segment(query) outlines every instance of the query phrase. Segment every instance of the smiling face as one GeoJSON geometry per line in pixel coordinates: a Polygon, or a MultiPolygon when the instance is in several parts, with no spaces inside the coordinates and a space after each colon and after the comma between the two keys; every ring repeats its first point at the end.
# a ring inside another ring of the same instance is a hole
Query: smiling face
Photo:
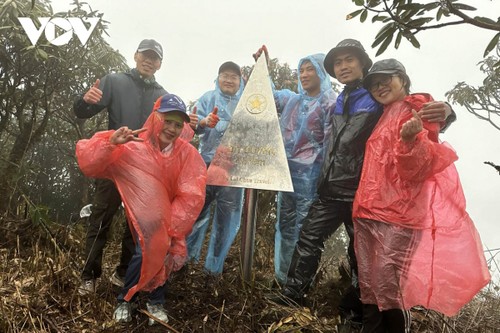
{"type": "Polygon", "coordinates": [[[184,123],[179,119],[181,119],[179,115],[176,115],[176,111],[165,113],[158,113],[159,116],[164,122],[163,128],[158,137],[160,144],[160,149],[162,150],[175,141],[180,135],[184,127],[184,123]]]}
{"type": "Polygon", "coordinates": [[[152,50],[148,50],[141,52],[135,52],[134,59],[136,63],[136,68],[141,76],[144,78],[150,78],[154,75],[156,71],[160,69],[161,65],[161,60],[157,53],[152,50]]]}
{"type": "Polygon", "coordinates": [[[336,55],[334,60],[333,69],[337,80],[343,84],[350,84],[359,80],[363,79],[363,64],[356,54],[350,51],[343,51],[345,52],[340,52],[336,55]]]}
{"type": "Polygon", "coordinates": [[[223,93],[230,96],[234,95],[238,92],[240,85],[240,76],[234,72],[229,70],[225,70],[220,73],[218,77],[218,83],[220,88],[223,93]]]}
{"type": "Polygon", "coordinates": [[[315,96],[319,94],[321,86],[321,81],[319,77],[313,64],[309,61],[304,61],[301,65],[299,69],[299,78],[302,86],[309,96],[315,96]]]}
{"type": "Polygon", "coordinates": [[[393,103],[393,102],[402,100],[407,94],[404,84],[405,84],[404,80],[400,76],[396,74],[374,74],[370,79],[367,89],[368,89],[376,101],[383,105],[387,105],[393,103]]]}

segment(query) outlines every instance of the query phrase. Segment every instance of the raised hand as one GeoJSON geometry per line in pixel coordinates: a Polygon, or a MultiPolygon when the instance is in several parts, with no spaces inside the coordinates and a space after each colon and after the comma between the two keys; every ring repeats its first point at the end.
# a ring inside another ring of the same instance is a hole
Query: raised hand
{"type": "Polygon", "coordinates": [[[197,113],[197,108],[196,105],[190,113],[189,116],[190,120],[190,124],[189,124],[192,129],[195,130],[198,123],[198,117],[196,113],[197,113]]]}
{"type": "Polygon", "coordinates": [[[417,134],[421,132],[423,128],[423,124],[422,120],[418,114],[415,110],[412,110],[413,117],[402,125],[402,127],[400,133],[402,141],[407,142],[413,142],[415,139],[417,134]]]}
{"type": "Polygon", "coordinates": [[[423,107],[418,113],[422,120],[426,120],[430,122],[441,122],[445,121],[447,117],[451,114],[451,109],[449,105],[441,101],[434,101],[425,103],[423,107]]]}
{"type": "Polygon", "coordinates": [[[218,113],[218,109],[217,106],[215,106],[212,112],[208,114],[208,116],[200,121],[200,126],[201,124],[203,128],[204,127],[214,128],[220,120],[217,114],[218,113]]]}
{"type": "Polygon", "coordinates": [[[255,52],[252,56],[256,62],[258,59],[262,54],[264,52],[266,58],[266,62],[269,67],[270,61],[269,55],[267,47],[265,45],[261,45],[263,46],[259,48],[256,53],[255,52]]]}
{"type": "Polygon", "coordinates": [[[127,127],[128,126],[125,126],[121,127],[112,134],[109,140],[111,144],[122,144],[126,143],[130,141],[143,142],[144,140],[135,136],[136,135],[143,132],[147,130],[146,128],[142,128],[137,130],[132,130],[127,127]]]}
{"type": "Polygon", "coordinates": [[[97,79],[90,89],[87,92],[83,97],[83,100],[88,104],[96,104],[101,100],[102,96],[102,92],[99,88],[100,81],[101,80],[97,79]]]}

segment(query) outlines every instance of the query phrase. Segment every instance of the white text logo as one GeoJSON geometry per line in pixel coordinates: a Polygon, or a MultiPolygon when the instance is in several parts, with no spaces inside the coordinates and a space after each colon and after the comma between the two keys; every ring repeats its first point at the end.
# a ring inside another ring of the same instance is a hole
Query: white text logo
{"type": "Polygon", "coordinates": [[[19,21],[26,33],[32,44],[35,46],[43,31],[48,42],[54,45],[59,46],[67,44],[73,36],[73,32],[76,34],[82,45],[85,45],[100,19],[95,17],[91,18],[81,18],[71,17],[67,18],[53,17],[55,18],[45,17],[39,18],[40,28],[37,29],[32,19],[27,17],[18,17],[19,21]],[[56,27],[64,31],[63,33],[56,35],[56,27]],[[84,23],[85,22],[91,25],[88,29],[84,23]]]}

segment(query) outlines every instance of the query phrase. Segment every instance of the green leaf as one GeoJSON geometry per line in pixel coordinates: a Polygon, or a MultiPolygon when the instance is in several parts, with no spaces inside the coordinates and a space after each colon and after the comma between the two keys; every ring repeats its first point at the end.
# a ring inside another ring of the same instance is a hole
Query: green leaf
{"type": "Polygon", "coordinates": [[[381,54],[386,50],[388,46],[391,42],[393,38],[393,34],[389,35],[387,39],[382,43],[377,52],[376,55],[377,56],[381,54]]]}
{"type": "Polygon", "coordinates": [[[382,22],[388,19],[389,18],[390,20],[390,17],[387,16],[377,15],[372,18],[372,23],[379,21],[383,21],[382,22]]]}
{"type": "Polygon", "coordinates": [[[390,23],[385,26],[378,32],[372,45],[372,47],[376,47],[378,45],[388,38],[388,36],[392,36],[395,32],[396,28],[396,26],[394,23],[390,23]]]}
{"type": "Polygon", "coordinates": [[[437,1],[432,3],[426,4],[425,4],[423,9],[427,11],[431,11],[441,6],[441,2],[439,1],[437,1]]]}
{"type": "Polygon", "coordinates": [[[368,12],[365,8],[361,14],[360,18],[360,22],[363,22],[361,23],[365,22],[366,19],[368,15],[368,12]]]}
{"type": "Polygon", "coordinates": [[[404,36],[406,37],[404,38],[407,38],[415,48],[420,48],[420,44],[417,39],[413,34],[409,34],[404,36]]]}
{"type": "Polygon", "coordinates": [[[418,12],[418,10],[409,10],[402,13],[401,18],[404,21],[410,21],[412,17],[414,17],[418,12]]]}
{"type": "Polygon", "coordinates": [[[351,13],[346,16],[346,20],[350,20],[350,19],[354,18],[360,14],[364,9],[361,9],[357,10],[351,13]]]}
{"type": "Polygon", "coordinates": [[[486,48],[484,52],[483,57],[486,57],[488,53],[489,53],[495,48],[499,41],[500,37],[500,32],[493,37],[486,48]]]}
{"type": "Polygon", "coordinates": [[[436,16],[436,20],[438,21],[442,18],[443,14],[443,9],[440,7],[437,12],[436,16]]]}
{"type": "Polygon", "coordinates": [[[358,6],[363,6],[364,4],[364,0],[354,0],[355,5],[358,6]]]}
{"type": "Polygon", "coordinates": [[[399,31],[396,37],[395,43],[394,45],[395,49],[398,49],[402,39],[402,33],[400,32],[399,31]]]}
{"type": "Polygon", "coordinates": [[[475,16],[474,19],[480,22],[490,24],[494,24],[494,25],[498,23],[493,20],[487,17],[485,17],[475,16]]]}
{"type": "Polygon", "coordinates": [[[451,6],[454,8],[460,10],[466,11],[466,10],[470,11],[474,11],[477,10],[476,8],[465,4],[456,3],[451,6]]]}
{"type": "Polygon", "coordinates": [[[408,24],[409,25],[413,27],[420,27],[427,23],[432,21],[434,19],[429,17],[423,17],[425,18],[421,18],[409,21],[408,24]]]}
{"type": "Polygon", "coordinates": [[[423,9],[423,5],[416,3],[407,3],[409,4],[405,4],[398,7],[398,8],[402,10],[419,11],[422,7],[423,9]]]}

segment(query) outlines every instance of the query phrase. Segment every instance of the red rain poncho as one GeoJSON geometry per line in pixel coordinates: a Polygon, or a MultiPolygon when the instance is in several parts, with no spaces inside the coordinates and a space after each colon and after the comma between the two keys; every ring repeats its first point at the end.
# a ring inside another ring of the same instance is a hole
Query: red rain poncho
{"type": "Polygon", "coordinates": [[[490,279],[479,235],[465,209],[465,199],[456,169],[453,163],[458,157],[448,144],[438,142],[439,124],[424,122],[424,130],[419,133],[414,143],[405,143],[400,140],[401,125],[412,117],[411,109],[420,110],[423,103],[433,100],[428,94],[407,96],[404,101],[394,103],[384,107],[384,112],[367,143],[362,175],[355,199],[353,211],[355,230],[355,247],[358,264],[361,299],[364,304],[377,304],[380,310],[397,308],[408,309],[416,305],[439,311],[449,316],[456,314],[462,306],[469,302],[490,279]]]}
{"type": "Polygon", "coordinates": [[[206,177],[206,165],[195,148],[185,140],[178,138],[174,143],[173,149],[169,155],[162,154],[159,147],[158,136],[164,123],[154,111],[147,120],[144,126],[147,130],[139,135],[145,142],[130,142],[120,145],[111,145],[108,140],[114,131],[97,132],[90,140],[81,140],[77,143],[76,154],[80,168],[87,177],[113,179],[122,198],[132,233],[136,234],[142,250],[142,259],[141,274],[138,284],[131,288],[125,297],[127,301],[139,290],[150,291],[164,284],[171,271],[181,269],[187,257],[186,236],[190,231],[204,204],[206,177]]]}

